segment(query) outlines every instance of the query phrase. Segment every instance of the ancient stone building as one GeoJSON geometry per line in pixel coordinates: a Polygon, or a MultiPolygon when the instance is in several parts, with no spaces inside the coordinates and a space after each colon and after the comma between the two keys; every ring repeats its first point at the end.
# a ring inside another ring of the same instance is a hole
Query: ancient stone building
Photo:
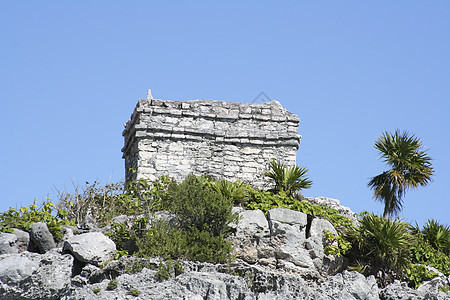
{"type": "Polygon", "coordinates": [[[125,160],[126,180],[145,178],[154,179],[162,175],[169,175],[180,181],[189,174],[208,175],[233,181],[237,179],[261,188],[266,184],[263,174],[270,160],[274,158],[288,165],[296,165],[296,155],[301,136],[297,134],[299,118],[282,107],[278,101],[255,104],[206,100],[177,101],[157,100],[150,96],[146,99],[140,99],[123,131],[124,141],[123,156],[125,160]]]}

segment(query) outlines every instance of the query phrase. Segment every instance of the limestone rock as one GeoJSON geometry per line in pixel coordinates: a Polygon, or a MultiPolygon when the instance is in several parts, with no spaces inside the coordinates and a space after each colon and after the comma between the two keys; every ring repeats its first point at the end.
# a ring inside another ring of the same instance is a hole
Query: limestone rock
{"type": "Polygon", "coordinates": [[[14,234],[16,235],[17,239],[17,244],[18,250],[19,252],[23,252],[29,250],[30,242],[30,235],[28,232],[15,228],[14,229],[14,234]]]}
{"type": "Polygon", "coordinates": [[[330,277],[319,286],[316,290],[319,295],[323,295],[325,299],[361,299],[372,300],[378,299],[379,290],[375,278],[372,276],[366,278],[365,276],[355,271],[345,271],[330,277]]]}
{"type": "Polygon", "coordinates": [[[394,283],[390,284],[380,291],[380,298],[384,299],[395,300],[402,300],[406,299],[415,300],[420,300],[425,299],[423,294],[420,292],[416,290],[409,288],[405,282],[400,282],[396,280],[394,283]]]}
{"type": "Polygon", "coordinates": [[[56,245],[52,235],[49,230],[45,222],[38,222],[36,223],[31,224],[30,229],[30,237],[34,244],[39,250],[40,253],[44,253],[56,247],[56,245]]]}
{"type": "Polygon", "coordinates": [[[18,253],[17,236],[14,234],[8,233],[4,233],[0,232],[0,254],[7,254],[18,253]]]}
{"type": "Polygon", "coordinates": [[[98,266],[104,263],[108,260],[113,258],[115,253],[116,247],[115,243],[110,239],[103,234],[99,232],[91,232],[73,236],[66,241],[64,244],[63,250],[71,252],[77,260],[83,263],[89,263],[98,266]]]}
{"type": "Polygon", "coordinates": [[[287,268],[293,271],[297,269],[298,271],[303,272],[303,269],[309,269],[309,272],[315,272],[314,263],[307,249],[305,249],[307,215],[300,212],[282,208],[277,208],[268,211],[267,215],[268,217],[271,234],[271,242],[272,242],[275,254],[275,258],[282,261],[278,261],[278,266],[287,268]]]}
{"type": "Polygon", "coordinates": [[[20,285],[24,291],[21,296],[27,299],[57,299],[68,291],[70,287],[70,279],[72,274],[73,256],[69,254],[63,254],[54,249],[39,257],[39,264],[38,269],[34,271],[31,277],[25,282],[20,285]]]}
{"type": "Polygon", "coordinates": [[[422,283],[417,289],[417,291],[424,293],[437,293],[439,288],[445,287],[449,285],[449,281],[448,283],[446,276],[440,276],[438,277],[432,279],[432,280],[422,283]]]}
{"type": "Polygon", "coordinates": [[[70,284],[70,279],[72,272],[73,257],[68,254],[63,255],[54,249],[42,255],[28,252],[0,256],[0,295],[6,298],[0,297],[2,299],[57,299],[68,291],[70,284]]]}
{"type": "Polygon", "coordinates": [[[261,258],[273,257],[273,252],[267,243],[269,241],[270,233],[268,223],[264,214],[259,210],[246,210],[233,208],[233,212],[238,212],[240,220],[238,224],[234,226],[236,231],[232,240],[234,248],[234,254],[246,261],[250,263],[256,263],[261,258]]]}
{"type": "Polygon", "coordinates": [[[354,212],[348,207],[341,205],[339,200],[327,197],[316,197],[312,198],[306,198],[310,203],[318,205],[326,206],[336,210],[343,216],[350,218],[355,226],[357,226],[358,222],[354,212]]]}
{"type": "Polygon", "coordinates": [[[19,254],[8,254],[0,255],[0,280],[3,284],[7,284],[13,286],[18,285],[22,280],[26,280],[39,266],[39,263],[32,258],[27,253],[19,254]]]}
{"type": "Polygon", "coordinates": [[[285,223],[291,225],[298,225],[301,227],[305,227],[307,224],[307,215],[304,213],[284,208],[275,208],[268,211],[268,216],[269,222],[274,222],[285,223]]]}

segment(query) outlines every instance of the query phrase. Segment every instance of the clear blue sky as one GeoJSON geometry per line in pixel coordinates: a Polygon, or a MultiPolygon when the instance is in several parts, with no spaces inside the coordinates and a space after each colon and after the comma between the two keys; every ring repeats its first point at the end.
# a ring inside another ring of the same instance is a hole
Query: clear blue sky
{"type": "Polygon", "coordinates": [[[80,185],[87,181],[121,181],[124,177],[124,162],[121,156],[123,122],[127,121],[138,99],[146,97],[147,89],[152,88],[154,98],[173,100],[208,99],[250,102],[262,91],[301,117],[299,132],[303,137],[298,153],[298,164],[309,168],[314,187],[303,192],[307,196],[326,196],[336,198],[356,212],[365,210],[382,213],[383,205],[373,200],[367,182],[386,168],[372,145],[382,131],[407,130],[421,138],[434,159],[435,173],[434,181],[430,186],[407,192],[401,217],[408,221],[423,224],[428,217],[450,224],[449,188],[450,182],[450,1],[157,1],[0,1],[0,95],[1,99],[0,196],[0,211],[29,204],[36,198],[41,202],[47,196],[54,198],[54,189],[72,191],[72,180],[80,185]]]}

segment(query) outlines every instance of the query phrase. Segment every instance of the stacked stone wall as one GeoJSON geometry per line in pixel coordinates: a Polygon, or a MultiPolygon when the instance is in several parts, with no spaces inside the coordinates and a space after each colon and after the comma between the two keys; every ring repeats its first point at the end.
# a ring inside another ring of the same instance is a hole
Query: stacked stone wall
{"type": "Polygon", "coordinates": [[[237,179],[261,188],[265,186],[264,172],[270,160],[274,158],[288,165],[296,165],[296,154],[301,137],[297,134],[299,118],[282,107],[278,101],[272,101],[261,104],[254,104],[206,100],[174,101],[150,99],[140,99],[129,121],[125,124],[123,156],[125,160],[126,181],[144,178],[153,180],[162,175],[169,175],[180,181],[189,174],[200,175],[208,175],[233,181],[237,179]],[[129,170],[134,168],[135,172],[129,170]]]}

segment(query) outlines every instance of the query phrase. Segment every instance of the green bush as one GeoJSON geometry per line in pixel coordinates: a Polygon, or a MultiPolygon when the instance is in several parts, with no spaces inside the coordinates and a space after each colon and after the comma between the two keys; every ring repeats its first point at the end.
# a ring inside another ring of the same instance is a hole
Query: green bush
{"type": "Polygon", "coordinates": [[[169,185],[168,191],[170,204],[169,208],[177,217],[179,227],[185,230],[192,230],[195,228],[199,231],[207,231],[213,236],[225,235],[229,230],[228,224],[232,223],[236,223],[238,218],[237,214],[232,214],[233,199],[224,196],[213,189],[209,186],[204,184],[201,180],[193,175],[190,175],[180,184],[173,183],[169,185]]]}
{"type": "Polygon", "coordinates": [[[107,225],[112,218],[121,215],[135,215],[148,214],[153,211],[163,209],[168,206],[167,202],[168,186],[175,181],[167,176],[163,176],[153,182],[143,179],[136,181],[131,181],[124,186],[122,183],[108,184],[102,187],[97,181],[90,185],[88,181],[85,188],[75,187],[75,193],[71,194],[66,192],[58,192],[59,201],[57,207],[67,211],[69,221],[73,219],[76,224],[81,224],[88,213],[96,221],[100,227],[107,225]]]}
{"type": "Polygon", "coordinates": [[[38,208],[35,202],[28,207],[22,207],[18,210],[11,208],[0,214],[0,232],[4,232],[13,233],[15,228],[29,232],[31,224],[38,222],[42,222],[46,223],[49,230],[57,242],[62,236],[62,225],[75,225],[67,219],[67,211],[60,209],[56,211],[52,202],[48,201],[43,203],[41,208],[38,208]],[[57,216],[54,216],[55,212],[57,216]]]}
{"type": "Polygon", "coordinates": [[[410,227],[410,231],[414,237],[413,241],[409,246],[411,262],[415,264],[421,264],[430,266],[435,268],[442,272],[446,276],[450,275],[450,256],[444,252],[446,250],[445,246],[445,240],[439,237],[439,231],[449,227],[441,225],[434,221],[428,221],[422,230],[417,227],[410,227]]]}
{"type": "Polygon", "coordinates": [[[210,180],[205,183],[209,186],[224,197],[232,200],[235,205],[244,205],[244,206],[248,204],[248,198],[247,189],[251,187],[245,184],[238,180],[233,182],[221,179],[222,180],[210,180]]]}
{"type": "Polygon", "coordinates": [[[352,231],[348,231],[346,238],[352,242],[351,251],[346,255],[353,264],[359,265],[359,269],[363,270],[365,275],[376,275],[380,285],[384,286],[396,278],[401,279],[405,277],[405,272],[409,266],[410,262],[409,256],[410,254],[409,246],[412,241],[412,237],[408,230],[408,226],[406,223],[384,218],[373,214],[365,213],[360,220],[360,226],[352,231]]]}
{"type": "Polygon", "coordinates": [[[422,232],[424,239],[435,249],[442,252],[448,256],[450,256],[450,228],[448,225],[444,225],[432,219],[428,220],[424,227],[423,226],[422,232]]]}
{"type": "Polygon", "coordinates": [[[222,263],[230,261],[233,257],[231,255],[232,247],[230,243],[224,239],[224,235],[214,236],[209,232],[204,230],[198,230],[195,226],[191,230],[187,230],[174,226],[170,226],[166,221],[159,221],[151,227],[147,233],[141,238],[137,239],[137,243],[139,250],[135,255],[141,257],[161,257],[168,260],[184,259],[194,261],[203,261],[215,263],[222,263]]]}
{"type": "Polygon", "coordinates": [[[438,274],[436,273],[431,273],[424,265],[412,264],[411,265],[407,270],[407,276],[409,281],[408,285],[412,288],[417,289],[423,282],[428,281],[438,276],[438,274]]]}

